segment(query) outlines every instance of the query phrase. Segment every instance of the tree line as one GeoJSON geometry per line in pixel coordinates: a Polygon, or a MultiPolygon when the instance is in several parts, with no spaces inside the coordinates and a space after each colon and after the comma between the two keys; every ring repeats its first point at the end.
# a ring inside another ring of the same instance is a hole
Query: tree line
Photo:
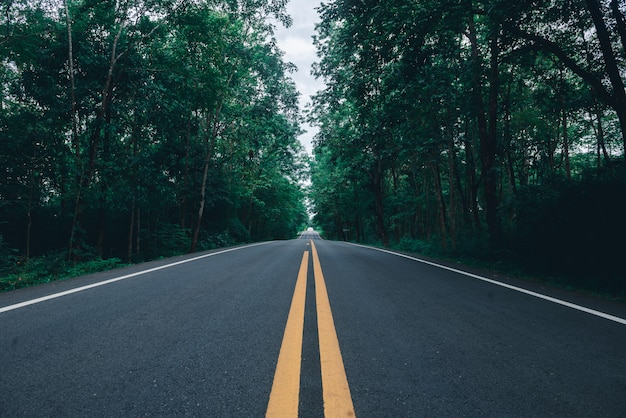
{"type": "Polygon", "coordinates": [[[275,25],[290,25],[284,0],[10,0],[0,5],[0,243],[4,274],[33,258],[51,253],[71,264],[86,260],[115,257],[125,261],[137,261],[242,242],[291,237],[308,221],[300,183],[306,172],[306,155],[296,137],[300,134],[297,91],[290,77],[291,64],[284,62],[274,36],[275,25]]]}
{"type": "Polygon", "coordinates": [[[391,245],[412,250],[511,261],[552,274],[562,274],[591,287],[626,290],[620,263],[626,231],[626,172],[623,165],[626,142],[626,3],[615,0],[458,0],[428,1],[330,0],[321,6],[316,41],[319,58],[314,73],[325,80],[326,88],[317,94],[310,118],[321,128],[314,147],[311,194],[317,225],[330,237],[391,245]]]}

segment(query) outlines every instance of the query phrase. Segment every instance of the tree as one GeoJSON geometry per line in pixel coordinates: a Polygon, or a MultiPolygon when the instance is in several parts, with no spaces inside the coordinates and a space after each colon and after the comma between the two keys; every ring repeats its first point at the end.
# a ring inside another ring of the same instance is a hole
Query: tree
{"type": "Polygon", "coordinates": [[[327,88],[317,94],[311,118],[321,129],[316,139],[311,194],[318,224],[338,238],[350,214],[358,213],[365,231],[356,238],[370,242],[373,236],[384,243],[412,246],[479,255],[515,253],[515,237],[523,229],[516,204],[529,187],[550,188],[562,181],[573,182],[585,175],[590,164],[618,165],[624,152],[622,116],[625,29],[624,6],[616,1],[525,1],[513,3],[496,0],[465,0],[402,2],[336,0],[323,4],[316,42],[320,59],[315,74],[324,78],[327,88]],[[360,210],[354,208],[357,194],[360,210]],[[614,129],[606,136],[605,128],[614,129]],[[617,149],[610,146],[621,141],[617,149]]]}
{"type": "Polygon", "coordinates": [[[626,91],[624,83],[624,68],[623,59],[626,48],[626,6],[617,1],[583,0],[574,2],[534,1],[526,1],[517,4],[515,12],[504,22],[504,29],[513,36],[527,42],[529,47],[536,51],[540,51],[553,55],[569,69],[591,87],[598,100],[611,107],[618,117],[621,128],[623,145],[626,150],[626,91]]]}
{"type": "Polygon", "coordinates": [[[0,128],[3,169],[0,196],[0,231],[10,247],[26,252],[26,257],[64,248],[71,262],[110,256],[138,260],[251,240],[290,236],[305,215],[300,182],[305,161],[296,138],[299,134],[297,94],[288,74],[292,67],[284,62],[272,36],[275,23],[289,24],[284,1],[233,1],[218,2],[61,0],[50,2],[16,0],[3,5],[0,23],[0,107],[0,128]]]}

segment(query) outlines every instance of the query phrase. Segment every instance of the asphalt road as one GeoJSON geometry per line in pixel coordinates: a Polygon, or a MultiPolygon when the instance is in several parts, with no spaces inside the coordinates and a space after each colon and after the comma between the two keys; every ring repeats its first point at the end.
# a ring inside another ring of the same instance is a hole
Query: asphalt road
{"type": "Polygon", "coordinates": [[[332,366],[346,375],[353,409],[357,417],[504,416],[626,416],[626,320],[626,307],[502,278],[495,280],[576,304],[569,306],[443,268],[385,252],[344,243],[324,241],[310,231],[296,240],[275,242],[160,261],[38,287],[0,294],[0,417],[145,416],[256,417],[265,416],[284,345],[298,338],[283,338],[296,301],[294,290],[299,274],[305,278],[300,366],[299,417],[321,417],[328,400],[321,369],[332,366]],[[336,337],[340,348],[340,367],[319,358],[326,345],[325,314],[316,291],[325,283],[336,337]],[[323,271],[323,282],[316,282],[322,273],[313,271],[316,258],[323,271]],[[578,306],[592,308],[591,312],[581,311],[578,306]],[[611,314],[602,318],[596,311],[611,314]]]}

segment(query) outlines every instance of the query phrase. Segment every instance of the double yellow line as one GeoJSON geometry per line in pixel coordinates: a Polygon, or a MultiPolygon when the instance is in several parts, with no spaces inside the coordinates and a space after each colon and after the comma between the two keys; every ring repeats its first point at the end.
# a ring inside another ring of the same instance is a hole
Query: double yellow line
{"type": "MultiPolygon", "coordinates": [[[[300,385],[300,376],[307,278],[309,259],[309,252],[305,251],[302,259],[278,360],[267,410],[266,417],[298,417],[298,412],[300,385]]],[[[311,253],[313,260],[313,269],[315,281],[315,289],[322,385],[325,417],[346,417],[355,416],[354,409],[336,332],[327,291],[318,255],[313,241],[311,241],[311,253]]]]}

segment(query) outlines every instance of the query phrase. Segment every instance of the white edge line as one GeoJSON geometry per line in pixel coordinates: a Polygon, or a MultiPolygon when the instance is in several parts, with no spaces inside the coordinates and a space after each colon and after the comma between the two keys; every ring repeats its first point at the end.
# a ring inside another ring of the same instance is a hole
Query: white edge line
{"type": "Polygon", "coordinates": [[[559,299],[528,290],[474,274],[425,260],[399,253],[383,249],[352,243],[347,244],[378,251],[398,256],[457,273],[503,287],[532,296],[574,309],[625,325],[626,325],[626,319],[595,310],[559,299]]]}
{"type": "Polygon", "coordinates": [[[97,287],[145,274],[201,259],[226,253],[233,251],[239,250],[270,243],[271,241],[258,243],[232,248],[195,257],[156,267],[126,275],[110,279],[100,282],[49,295],[0,308],[0,314],[6,312],[60,297],[97,287]]]}

